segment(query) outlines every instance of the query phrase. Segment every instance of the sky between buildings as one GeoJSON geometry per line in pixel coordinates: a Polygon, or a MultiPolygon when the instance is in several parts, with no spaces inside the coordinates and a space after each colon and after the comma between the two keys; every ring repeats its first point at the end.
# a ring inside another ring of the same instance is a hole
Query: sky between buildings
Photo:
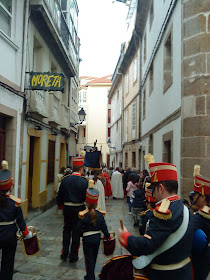
{"type": "Polygon", "coordinates": [[[80,64],[80,69],[79,76],[88,76],[103,77],[113,73],[120,54],[121,44],[125,40],[125,36],[127,27],[125,20],[127,15],[128,8],[122,3],[116,2],[112,4],[112,0],[78,0],[79,12],[79,21],[78,34],[81,40],[80,55],[82,61],[80,64]]]}

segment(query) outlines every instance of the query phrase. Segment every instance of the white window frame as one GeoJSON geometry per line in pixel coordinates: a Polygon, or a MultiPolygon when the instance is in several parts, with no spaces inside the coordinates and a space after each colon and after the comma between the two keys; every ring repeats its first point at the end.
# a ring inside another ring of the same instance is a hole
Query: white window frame
{"type": "Polygon", "coordinates": [[[137,56],[136,56],[133,61],[133,83],[135,83],[137,79],[137,56]]]}
{"type": "Polygon", "coordinates": [[[132,105],[132,134],[131,132],[132,136],[132,140],[134,140],[136,137],[136,102],[133,102],[132,105]]]}
{"type": "MultiPolygon", "coordinates": [[[[13,20],[12,13],[7,10],[7,9],[0,1],[0,7],[5,11],[3,12],[7,12],[6,13],[10,18],[11,19],[10,24],[10,34],[5,33],[1,28],[0,30],[2,33],[3,31],[3,35],[4,34],[10,38],[12,37],[12,26],[13,20]]],[[[12,12],[13,12],[13,7],[14,9],[13,5],[14,7],[13,3],[14,4],[13,0],[12,1],[12,6],[11,4],[12,8],[12,12]]]]}
{"type": "Polygon", "coordinates": [[[126,83],[125,87],[126,89],[126,94],[128,94],[129,90],[129,73],[126,74],[126,79],[125,83],[126,83]]]}
{"type": "Polygon", "coordinates": [[[125,142],[128,142],[128,110],[126,110],[125,113],[125,142]]]}

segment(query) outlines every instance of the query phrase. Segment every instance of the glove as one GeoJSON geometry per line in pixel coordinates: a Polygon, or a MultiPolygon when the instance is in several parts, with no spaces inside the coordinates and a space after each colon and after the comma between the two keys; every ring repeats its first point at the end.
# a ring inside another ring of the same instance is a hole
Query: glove
{"type": "Polygon", "coordinates": [[[128,244],[128,237],[132,235],[127,231],[127,230],[124,226],[123,230],[121,229],[118,230],[118,235],[119,241],[122,246],[126,248],[128,244]]]}
{"type": "Polygon", "coordinates": [[[29,231],[29,232],[25,237],[24,239],[29,239],[33,237],[33,235],[31,231],[29,231]]]}

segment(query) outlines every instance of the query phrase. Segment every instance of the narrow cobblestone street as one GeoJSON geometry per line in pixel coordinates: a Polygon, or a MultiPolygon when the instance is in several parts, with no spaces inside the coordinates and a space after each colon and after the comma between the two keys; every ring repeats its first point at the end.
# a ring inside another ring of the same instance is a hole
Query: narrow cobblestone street
{"type": "MultiPolygon", "coordinates": [[[[63,217],[62,215],[58,215],[56,211],[56,205],[46,212],[31,220],[27,225],[33,225],[36,229],[36,230],[41,232],[40,238],[41,244],[41,249],[40,253],[37,257],[29,258],[24,255],[21,244],[18,244],[15,261],[15,273],[13,279],[16,280],[50,280],[52,279],[79,280],[83,279],[85,272],[85,264],[83,255],[82,246],[80,246],[79,255],[79,262],[72,264],[62,261],[60,258],[62,243],[63,217]]],[[[133,227],[133,217],[127,214],[128,210],[128,206],[125,200],[115,200],[111,199],[106,201],[107,212],[106,219],[109,231],[113,231],[117,234],[117,230],[120,226],[119,218],[122,217],[124,224],[131,233],[137,235],[138,233],[138,229],[133,227]]],[[[96,277],[100,271],[102,266],[109,258],[104,256],[100,247],[95,271],[96,277]]],[[[117,241],[116,247],[114,255],[126,254],[128,252],[120,246],[119,241],[117,241]]]]}

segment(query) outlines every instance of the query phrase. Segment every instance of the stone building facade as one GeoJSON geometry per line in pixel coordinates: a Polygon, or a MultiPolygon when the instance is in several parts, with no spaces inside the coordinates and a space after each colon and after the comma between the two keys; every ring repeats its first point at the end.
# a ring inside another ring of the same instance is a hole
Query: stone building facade
{"type": "MultiPolygon", "coordinates": [[[[209,178],[209,128],[209,82],[210,69],[209,65],[210,57],[209,41],[210,27],[210,2],[197,0],[172,0],[168,1],[150,0],[139,0],[136,9],[136,14],[133,35],[139,38],[139,61],[138,68],[140,79],[138,95],[139,99],[139,136],[138,140],[139,154],[139,165],[141,170],[147,167],[143,156],[150,151],[154,156],[156,162],[160,161],[171,162],[177,166],[180,187],[179,194],[183,197],[187,197],[189,192],[193,189],[193,164],[201,164],[201,174],[209,178]]],[[[122,62],[118,68],[125,75],[122,62]]],[[[128,43],[128,51],[132,46],[132,38],[128,43]]],[[[125,156],[122,164],[127,165],[125,156]]],[[[131,61],[133,54],[128,55],[131,61]]],[[[125,112],[125,99],[123,109],[125,112]]],[[[123,141],[123,153],[125,145],[123,141]]],[[[125,98],[125,89],[123,97],[125,98]]]]}

